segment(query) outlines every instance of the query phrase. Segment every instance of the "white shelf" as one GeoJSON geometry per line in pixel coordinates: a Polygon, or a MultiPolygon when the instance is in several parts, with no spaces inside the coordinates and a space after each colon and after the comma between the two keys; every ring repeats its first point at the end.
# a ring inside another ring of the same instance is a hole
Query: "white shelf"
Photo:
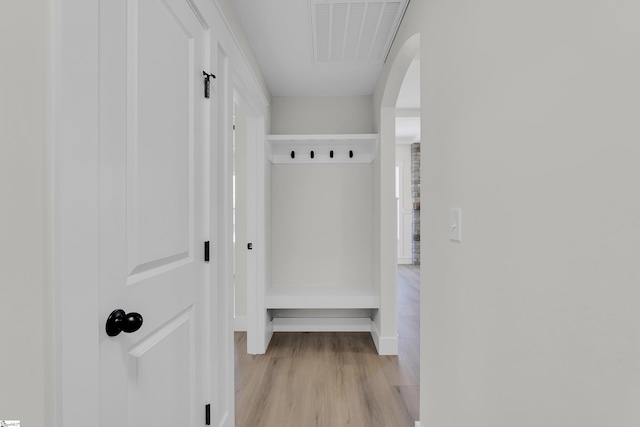
{"type": "Polygon", "coordinates": [[[299,285],[291,286],[274,285],[266,288],[266,309],[378,309],[380,305],[379,292],[371,286],[340,286],[336,285],[318,286],[299,285]]]}
{"type": "Polygon", "coordinates": [[[377,150],[378,134],[319,134],[317,135],[271,135],[267,136],[269,157],[272,163],[280,164],[354,164],[371,163],[375,158],[377,150]],[[295,157],[290,156],[293,150],[295,157]],[[333,158],[329,155],[333,150],[333,158]],[[310,158],[313,150],[314,157],[310,158]]]}

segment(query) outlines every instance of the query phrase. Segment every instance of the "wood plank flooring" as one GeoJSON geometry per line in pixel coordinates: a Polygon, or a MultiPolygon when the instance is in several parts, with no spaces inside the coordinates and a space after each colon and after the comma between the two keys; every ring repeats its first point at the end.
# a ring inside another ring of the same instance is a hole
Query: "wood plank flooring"
{"type": "Polygon", "coordinates": [[[413,427],[418,417],[419,393],[419,266],[398,266],[398,312],[399,356],[379,356],[369,333],[275,333],[266,354],[254,356],[246,354],[246,333],[235,333],[236,427],[413,427]]]}

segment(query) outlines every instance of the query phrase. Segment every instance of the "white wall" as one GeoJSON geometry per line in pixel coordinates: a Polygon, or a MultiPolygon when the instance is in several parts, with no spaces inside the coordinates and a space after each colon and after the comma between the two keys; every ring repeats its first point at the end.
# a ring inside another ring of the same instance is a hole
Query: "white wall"
{"type": "Polygon", "coordinates": [[[219,6],[221,12],[233,35],[234,39],[256,82],[260,87],[261,91],[270,99],[270,92],[267,84],[262,74],[245,32],[237,16],[232,0],[214,0],[219,6]]]}
{"type": "Polygon", "coordinates": [[[272,97],[272,105],[271,130],[273,134],[344,134],[373,133],[373,112],[371,96],[354,96],[352,97],[272,97]]]}
{"type": "MultiPolygon", "coordinates": [[[[372,285],[372,242],[371,237],[372,217],[371,212],[372,182],[371,165],[365,164],[350,165],[322,164],[287,165],[277,164],[271,168],[272,188],[271,200],[272,266],[272,283],[280,285],[289,284],[372,285]]],[[[271,130],[273,134],[316,134],[371,133],[373,120],[372,97],[368,96],[351,97],[272,97],[271,130]]]]}
{"type": "Polygon", "coordinates": [[[602,426],[630,427],[640,425],[640,332],[638,248],[640,244],[638,185],[640,156],[640,108],[639,3],[624,0],[600,1],[547,0],[532,2],[437,0],[411,3],[404,31],[421,31],[422,91],[422,195],[430,202],[422,204],[423,262],[421,295],[421,426],[533,427],[602,426]],[[449,208],[462,207],[462,243],[449,242],[449,208]]]}
{"type": "Polygon", "coordinates": [[[49,426],[53,419],[53,401],[52,388],[53,366],[52,348],[53,326],[51,283],[50,172],[50,93],[51,87],[50,42],[51,20],[50,1],[39,0],[27,2],[0,2],[0,296],[0,419],[20,419],[25,426],[49,426]]]}
{"type": "Polygon", "coordinates": [[[370,164],[348,164],[344,165],[330,164],[277,164],[272,166],[272,280],[276,285],[371,285],[372,278],[371,235],[372,185],[370,164]]]}
{"type": "MultiPolygon", "coordinates": [[[[265,243],[264,241],[265,248],[267,248],[264,261],[265,261],[265,284],[268,285],[273,282],[272,277],[273,260],[272,259],[272,244],[273,238],[272,225],[272,193],[273,189],[272,178],[272,170],[273,166],[267,155],[265,156],[264,163],[265,181],[263,186],[265,192],[264,197],[265,207],[264,205],[265,225],[264,235],[265,243]]],[[[265,135],[271,134],[270,116],[266,118],[265,125],[265,135]]]]}

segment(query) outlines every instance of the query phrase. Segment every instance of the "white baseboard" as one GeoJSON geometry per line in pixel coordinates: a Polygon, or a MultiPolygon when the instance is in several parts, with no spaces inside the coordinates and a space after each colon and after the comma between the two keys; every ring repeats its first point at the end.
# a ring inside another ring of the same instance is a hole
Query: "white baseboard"
{"type": "Polygon", "coordinates": [[[273,318],[273,324],[274,332],[369,332],[371,320],[368,318],[273,318]]]}
{"type": "Polygon", "coordinates": [[[411,258],[398,258],[397,261],[398,264],[411,264],[413,263],[413,259],[411,258]]]}
{"type": "Polygon", "coordinates": [[[415,421],[415,427],[420,427],[420,421],[415,421]]]}
{"type": "Polygon", "coordinates": [[[247,317],[245,316],[237,316],[239,317],[234,317],[233,321],[234,323],[234,331],[237,332],[246,332],[247,330],[247,317]]]}
{"type": "Polygon", "coordinates": [[[371,335],[379,355],[398,355],[398,339],[397,335],[390,337],[385,337],[381,336],[374,321],[370,321],[370,327],[371,335]]]}

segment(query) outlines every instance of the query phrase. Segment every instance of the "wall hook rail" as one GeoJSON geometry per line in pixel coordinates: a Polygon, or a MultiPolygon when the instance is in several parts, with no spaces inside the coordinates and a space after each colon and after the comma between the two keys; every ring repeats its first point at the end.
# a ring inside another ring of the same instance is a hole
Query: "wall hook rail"
{"type": "MultiPolygon", "coordinates": [[[[316,155],[315,150],[310,150],[309,153],[309,158],[311,159],[315,159],[316,155]]],[[[335,156],[335,151],[330,149],[329,154],[329,158],[334,160],[335,156]]],[[[348,157],[352,159],[354,158],[355,154],[354,150],[349,150],[348,153],[348,157]]],[[[290,156],[291,160],[296,158],[296,154],[295,150],[291,150],[290,152],[290,156]]]]}
{"type": "Polygon", "coordinates": [[[269,157],[272,163],[321,164],[352,164],[371,163],[376,157],[376,148],[378,141],[378,134],[323,134],[307,135],[285,134],[283,135],[268,135],[267,140],[269,152],[269,157]]]}

